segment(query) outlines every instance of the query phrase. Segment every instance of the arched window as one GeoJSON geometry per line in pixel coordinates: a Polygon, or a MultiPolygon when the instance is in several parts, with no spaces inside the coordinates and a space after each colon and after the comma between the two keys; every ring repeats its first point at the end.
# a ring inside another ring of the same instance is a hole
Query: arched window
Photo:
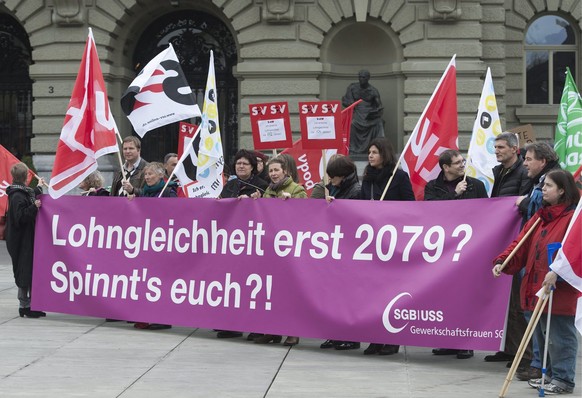
{"type": "Polygon", "coordinates": [[[577,76],[578,43],[579,39],[572,24],[562,17],[555,15],[544,15],[534,20],[527,29],[525,40],[526,64],[526,104],[559,104],[565,79],[566,66],[570,68],[573,76],[577,76]]]}

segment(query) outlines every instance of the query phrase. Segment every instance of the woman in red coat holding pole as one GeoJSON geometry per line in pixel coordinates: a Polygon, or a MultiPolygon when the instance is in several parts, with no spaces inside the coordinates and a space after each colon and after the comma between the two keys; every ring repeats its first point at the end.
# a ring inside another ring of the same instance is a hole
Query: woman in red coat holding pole
{"type": "MultiPolygon", "coordinates": [[[[559,280],[556,274],[548,268],[547,244],[562,241],[581,195],[570,173],[558,168],[547,173],[542,191],[543,205],[527,223],[518,237],[507,249],[494,260],[493,272],[497,276],[502,272],[513,275],[525,266],[526,272],[523,278],[520,291],[521,306],[526,313],[533,311],[538,301],[536,294],[542,287],[555,287],[551,312],[551,324],[548,349],[549,355],[544,391],[550,394],[567,394],[573,391],[575,383],[575,370],[578,345],[575,324],[577,292],[573,287],[563,280],[559,280]],[[530,237],[526,239],[504,269],[502,264],[530,229],[535,228],[530,237]],[[541,220],[537,225],[537,219],[541,220]]],[[[535,330],[535,336],[538,342],[544,344],[547,314],[543,314],[535,330]]],[[[541,387],[542,379],[533,379],[528,382],[533,388],[541,387]]],[[[541,352],[545,347],[540,347],[541,352]]]]}

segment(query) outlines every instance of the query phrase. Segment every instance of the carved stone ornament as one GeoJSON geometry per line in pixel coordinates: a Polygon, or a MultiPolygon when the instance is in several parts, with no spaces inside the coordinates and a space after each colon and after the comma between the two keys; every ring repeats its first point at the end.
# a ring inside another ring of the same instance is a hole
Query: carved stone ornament
{"type": "Polygon", "coordinates": [[[460,19],[461,15],[461,0],[429,0],[429,18],[434,21],[451,20],[455,20],[460,19]]]}
{"type": "Polygon", "coordinates": [[[264,5],[262,11],[262,15],[264,20],[269,23],[291,23],[294,18],[295,0],[264,0],[264,5]]]}
{"type": "Polygon", "coordinates": [[[53,0],[52,21],[56,24],[62,26],[76,26],[84,24],[85,16],[83,0],[53,0]]]}

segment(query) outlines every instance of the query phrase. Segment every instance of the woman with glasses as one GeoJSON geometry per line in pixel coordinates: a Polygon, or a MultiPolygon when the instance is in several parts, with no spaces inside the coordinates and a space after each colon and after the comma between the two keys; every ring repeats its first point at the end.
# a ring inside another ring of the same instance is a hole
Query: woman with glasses
{"type": "Polygon", "coordinates": [[[221,194],[221,198],[234,198],[261,197],[268,185],[266,181],[258,177],[257,160],[256,153],[241,148],[235,155],[233,168],[235,173],[230,177],[221,194]]]}
{"type": "MultiPolygon", "coordinates": [[[[395,170],[396,160],[393,148],[389,141],[385,138],[377,138],[372,140],[368,147],[368,164],[364,171],[360,198],[366,200],[380,200],[391,176],[395,174],[387,190],[383,200],[409,201],[414,201],[415,199],[410,180],[408,174],[399,168],[395,170]]],[[[371,355],[375,354],[384,355],[390,355],[398,353],[400,345],[372,343],[364,351],[364,355],[371,355]]]]}

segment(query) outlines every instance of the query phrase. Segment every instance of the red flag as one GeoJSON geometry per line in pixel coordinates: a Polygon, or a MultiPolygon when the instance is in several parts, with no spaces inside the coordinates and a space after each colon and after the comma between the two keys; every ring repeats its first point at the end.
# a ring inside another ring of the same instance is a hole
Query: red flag
{"type": "MultiPolygon", "coordinates": [[[[13,165],[20,162],[15,156],[4,147],[0,144],[0,216],[2,216],[6,213],[8,202],[8,197],[6,194],[6,189],[10,184],[11,186],[12,178],[10,171],[13,165]]],[[[28,185],[34,176],[34,174],[30,169],[29,172],[26,184],[28,185]]]]}
{"type": "MultiPolygon", "coordinates": [[[[294,142],[292,148],[285,149],[282,153],[286,153],[292,156],[296,160],[300,182],[304,187],[309,196],[315,184],[322,180],[324,171],[323,167],[322,150],[311,150],[303,149],[301,138],[294,142]]],[[[326,159],[337,153],[348,155],[349,151],[349,135],[354,107],[363,100],[359,100],[341,111],[342,121],[343,136],[342,140],[344,144],[341,150],[330,149],[326,151],[326,159]]]]}
{"type": "Polygon", "coordinates": [[[91,29],[89,33],[81,63],[61,132],[49,187],[50,197],[58,198],[77,186],[86,176],[97,169],[97,158],[119,150],[116,141],[117,127],[111,113],[101,69],[91,29]]]}
{"type": "Polygon", "coordinates": [[[455,56],[453,56],[415,127],[401,156],[402,169],[409,174],[416,200],[424,200],[424,188],[427,182],[437,177],[440,171],[438,160],[439,155],[446,149],[458,149],[457,143],[458,133],[456,85],[456,75],[455,56]]]}
{"type": "Polygon", "coordinates": [[[562,245],[554,261],[551,265],[551,269],[571,285],[579,291],[579,296],[577,305],[576,324],[578,331],[582,334],[582,237],[582,201],[580,201],[571,220],[563,240],[562,245]]]}

